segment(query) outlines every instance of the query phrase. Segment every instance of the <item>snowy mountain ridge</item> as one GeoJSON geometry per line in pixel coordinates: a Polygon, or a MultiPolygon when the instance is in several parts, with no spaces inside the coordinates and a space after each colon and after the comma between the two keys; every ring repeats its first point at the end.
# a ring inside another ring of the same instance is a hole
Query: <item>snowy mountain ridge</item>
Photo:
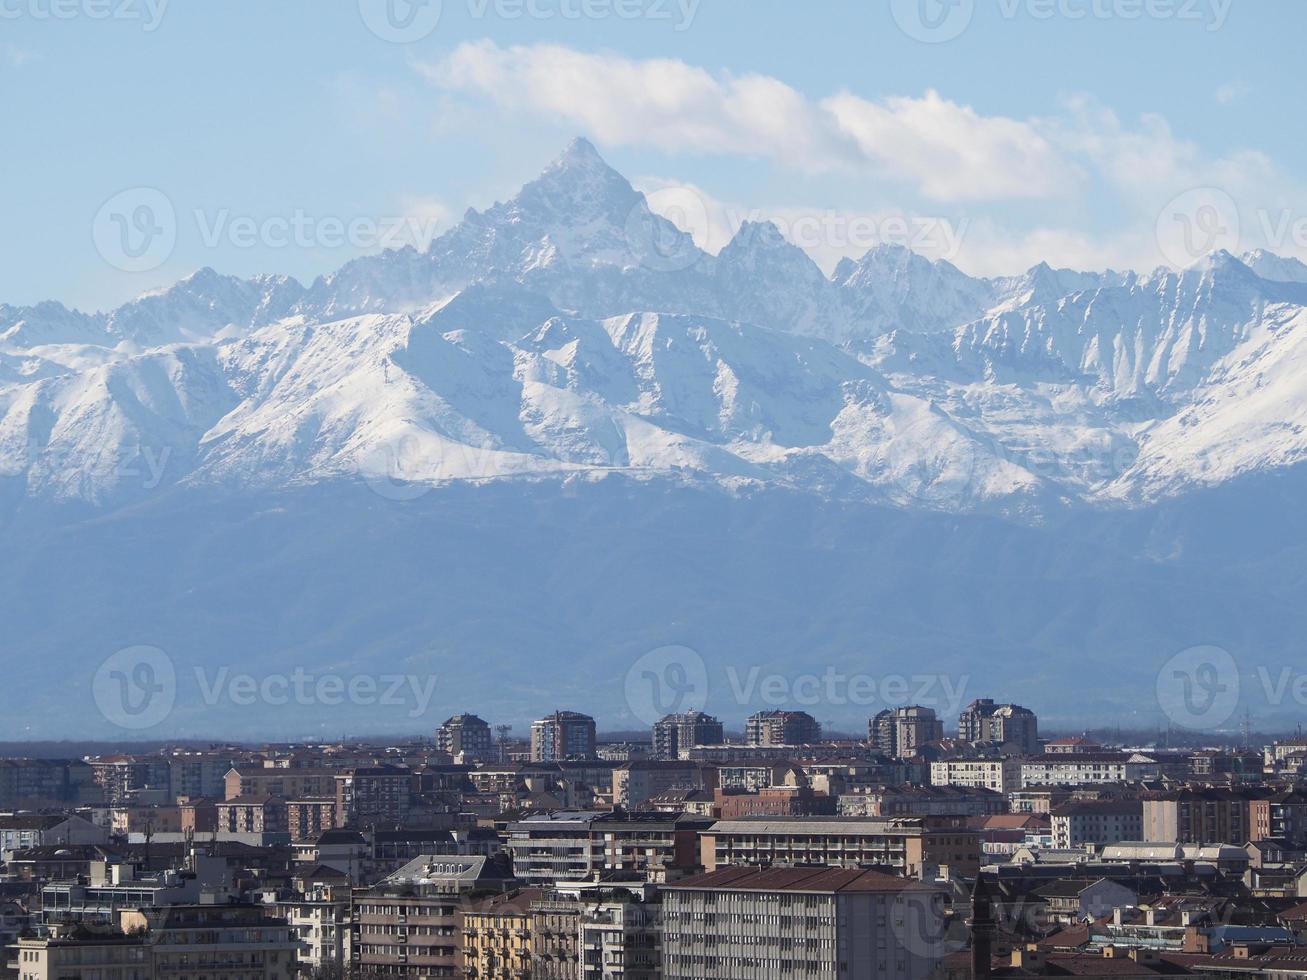
{"type": "Polygon", "coordinates": [[[880,246],[826,274],[768,223],[746,223],[718,256],[709,255],[661,216],[581,139],[510,201],[467,216],[423,253],[409,247],[355,260],[306,287],[283,276],[240,280],[206,270],[108,313],[84,314],[51,302],[28,308],[0,307],[0,499],[119,505],[163,486],[271,489],[362,479],[387,496],[449,481],[599,479],[614,472],[744,490],[764,486],[909,508],[1036,515],[1056,506],[1130,507],[1301,462],[1307,452],[1307,385],[1300,381],[1307,342],[1307,265],[1269,253],[1216,254],[1185,272],[1089,273],[1038,266],[1017,278],[979,279],[896,246],[880,246]]]}

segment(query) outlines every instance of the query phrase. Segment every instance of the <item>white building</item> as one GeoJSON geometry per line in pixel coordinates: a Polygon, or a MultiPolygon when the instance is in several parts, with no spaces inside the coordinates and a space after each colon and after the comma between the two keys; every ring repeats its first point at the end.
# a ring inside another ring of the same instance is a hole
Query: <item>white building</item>
{"type": "Polygon", "coordinates": [[[953,786],[990,789],[1003,794],[1021,787],[1021,763],[1019,759],[1004,759],[959,759],[939,760],[931,763],[931,784],[937,786],[953,786]]]}
{"type": "Polygon", "coordinates": [[[1091,785],[1109,783],[1133,782],[1158,778],[1161,773],[1161,764],[1151,757],[1140,753],[1052,753],[1024,760],[1021,765],[1021,787],[1060,785],[1091,785]]]}
{"type": "Polygon", "coordinates": [[[935,971],[943,954],[944,923],[943,894],[929,885],[876,872],[827,868],[770,869],[731,867],[664,887],[663,977],[667,980],[779,980],[783,978],[873,978],[877,980],[923,980],[935,971]]]}

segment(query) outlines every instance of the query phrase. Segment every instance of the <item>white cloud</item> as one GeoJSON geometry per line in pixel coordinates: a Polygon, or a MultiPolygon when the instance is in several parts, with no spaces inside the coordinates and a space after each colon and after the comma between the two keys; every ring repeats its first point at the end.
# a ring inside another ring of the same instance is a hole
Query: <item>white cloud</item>
{"type": "Polygon", "coordinates": [[[561,46],[541,45],[504,48],[487,41],[463,44],[441,62],[420,67],[426,77],[441,88],[479,94],[508,109],[551,114],[612,145],[646,145],[665,150],[760,156],[809,173],[842,170],[877,173],[914,183],[922,194],[940,200],[1042,198],[1064,193],[1078,174],[1027,122],[983,115],[929,91],[922,99],[898,97],[875,103],[844,92],[817,104],[780,80],[762,75],[714,74],[676,59],[635,60],[616,55],[585,53],[561,46]]]}
{"type": "Polygon", "coordinates": [[[984,117],[971,108],[948,100],[931,90],[922,98],[893,97],[877,103],[844,92],[823,102],[823,108],[833,117],[841,131],[852,137],[866,157],[889,169],[916,176],[926,197],[946,201],[1060,196],[1078,183],[1081,175],[1031,124],[1003,117],[984,117]]]}
{"type": "MultiPolygon", "coordinates": [[[[899,95],[871,99],[846,91],[814,99],[772,76],[711,71],[674,58],[636,59],[551,45],[501,46],[486,41],[461,45],[439,63],[418,65],[445,104],[487,101],[504,112],[563,124],[612,146],[647,146],[671,153],[735,155],[759,158],[807,175],[864,178],[876,197],[897,205],[873,210],[818,211],[791,203],[747,210],[720,202],[691,185],[651,179],[644,182],[672,212],[695,215],[691,230],[702,247],[718,252],[745,220],[773,220],[828,272],[840,258],[861,256],[870,236],[902,242],[929,256],[948,258],[974,274],[1013,274],[1041,261],[1077,268],[1154,268],[1168,259],[1158,231],[1167,210],[1199,189],[1213,189],[1235,202],[1247,247],[1265,246],[1286,254],[1307,250],[1295,232],[1307,222],[1301,185],[1262,151],[1236,148],[1217,154],[1176,133],[1165,117],[1153,112],[1128,121],[1089,95],[1070,96],[1049,116],[1022,119],[986,114],[930,89],[919,97],[899,95]],[[1267,228],[1289,230],[1273,238],[1267,228]]],[[[1218,90],[1217,101],[1239,98],[1243,89],[1232,84],[1218,90]]]]}

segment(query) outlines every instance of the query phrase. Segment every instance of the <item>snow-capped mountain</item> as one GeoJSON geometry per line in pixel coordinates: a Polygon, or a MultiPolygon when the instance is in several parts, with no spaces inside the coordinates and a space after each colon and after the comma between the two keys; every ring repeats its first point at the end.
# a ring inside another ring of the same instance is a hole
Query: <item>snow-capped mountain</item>
{"type": "MultiPolygon", "coordinates": [[[[1040,265],[1017,276],[985,280],[895,246],[878,247],[827,274],[769,223],[746,223],[716,256],[663,218],[586,141],[578,141],[512,200],[468,215],[424,252],[408,248],[357,259],[306,287],[280,276],[241,280],[206,270],[110,312],[86,314],[52,303],[0,311],[0,610],[12,652],[32,669],[80,674],[99,644],[157,643],[198,664],[268,657],[377,671],[403,650],[411,666],[438,657],[459,693],[437,711],[476,704],[468,649],[531,669],[551,659],[606,655],[689,641],[722,663],[743,648],[782,671],[823,665],[903,671],[903,655],[963,675],[972,657],[1106,656],[1148,690],[1150,654],[1200,642],[1242,643],[1265,658],[1290,649],[1307,625],[1279,610],[1300,578],[1297,489],[1307,445],[1307,265],[1265,252],[1214,255],[1186,271],[1081,272],[1040,265]]],[[[1007,697],[1034,701],[1059,681],[1038,669],[1012,678],[1007,697]]],[[[538,711],[528,682],[508,698],[538,711]]]]}
{"type": "Polygon", "coordinates": [[[237,280],[208,270],[107,314],[84,315],[53,304],[0,311],[0,472],[28,496],[120,503],[141,490],[120,460],[166,453],[171,484],[275,487],[363,477],[390,459],[413,482],[612,473],[659,474],[733,487],[764,484],[903,506],[1030,513],[1056,502],[1121,505],[1299,461],[1301,408],[1289,389],[1307,293],[1307,266],[1260,252],[1239,260],[1223,252],[1184,272],[1082,273],[1039,266],[1013,279],[980,280],[897,247],[878,247],[827,276],[771,224],[746,224],[718,256],[707,255],[664,219],[584,141],[577,141],[513,200],[468,216],[423,254],[410,248],[356,260],[306,289],[283,277],[237,280]],[[1242,432],[1227,402],[1251,413],[1242,432]]]}

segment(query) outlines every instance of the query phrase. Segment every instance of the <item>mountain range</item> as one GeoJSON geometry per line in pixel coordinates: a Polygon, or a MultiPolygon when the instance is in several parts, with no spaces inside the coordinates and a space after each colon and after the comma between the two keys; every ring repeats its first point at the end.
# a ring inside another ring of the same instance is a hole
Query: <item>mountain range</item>
{"type": "MultiPolygon", "coordinates": [[[[157,732],[193,734],[417,730],[463,708],[521,721],[559,705],[588,709],[620,728],[641,724],[626,674],[646,651],[688,646],[710,679],[703,703],[730,718],[767,706],[735,682],[756,668],[792,682],[805,674],[912,675],[1017,699],[1064,723],[1125,714],[1135,723],[1168,720],[1157,704],[1157,673],[1173,654],[1199,643],[1230,649],[1246,695],[1265,720],[1289,722],[1302,705],[1261,703],[1256,677],[1296,662],[1304,561],[1299,514],[1307,430],[1307,264],[1266,252],[1212,255],[1186,271],[1082,272],[1040,265],[1014,277],[981,279],[894,245],[879,246],[827,274],[768,222],[749,222],[714,256],[664,218],[584,140],[578,140],[512,200],[466,216],[430,245],[362,257],[306,286],[282,276],[236,279],[207,269],[107,313],[83,314],[53,302],[0,309],[0,607],[13,682],[2,700],[13,736],[113,731],[96,712],[96,667],[118,648],[158,646],[178,668],[178,701],[157,732]],[[298,667],[344,674],[435,676],[438,692],[418,715],[359,704],[245,705],[197,696],[204,671],[289,672],[298,667]]],[[[879,707],[827,694],[810,711],[848,728],[879,707]]]]}

